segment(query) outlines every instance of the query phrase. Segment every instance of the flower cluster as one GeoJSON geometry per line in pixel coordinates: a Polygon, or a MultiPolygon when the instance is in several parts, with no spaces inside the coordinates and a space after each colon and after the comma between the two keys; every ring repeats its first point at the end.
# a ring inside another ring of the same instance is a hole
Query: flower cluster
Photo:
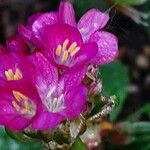
{"type": "Polygon", "coordinates": [[[84,81],[89,72],[90,71],[94,71],[89,67],[106,64],[112,61],[117,57],[118,51],[118,47],[117,38],[111,33],[103,31],[102,30],[109,20],[109,15],[94,9],[89,10],[76,24],[74,10],[72,4],[68,1],[64,1],[60,4],[58,12],[39,13],[32,16],[28,19],[27,26],[21,25],[18,26],[18,34],[8,38],[7,43],[7,49],[0,45],[0,120],[0,124],[14,131],[21,131],[28,127],[39,130],[45,130],[54,128],[64,121],[76,119],[85,109],[85,105],[88,100],[88,95],[96,92],[95,90],[100,90],[99,80],[93,83],[91,88],[84,81]]]}

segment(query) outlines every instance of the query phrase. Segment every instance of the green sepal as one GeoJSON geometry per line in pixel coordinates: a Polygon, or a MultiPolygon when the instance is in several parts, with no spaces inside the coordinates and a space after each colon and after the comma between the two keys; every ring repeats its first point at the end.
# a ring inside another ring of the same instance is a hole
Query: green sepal
{"type": "Polygon", "coordinates": [[[88,150],[87,146],[84,144],[82,140],[78,137],[75,141],[71,148],[71,150],[88,150]]]}

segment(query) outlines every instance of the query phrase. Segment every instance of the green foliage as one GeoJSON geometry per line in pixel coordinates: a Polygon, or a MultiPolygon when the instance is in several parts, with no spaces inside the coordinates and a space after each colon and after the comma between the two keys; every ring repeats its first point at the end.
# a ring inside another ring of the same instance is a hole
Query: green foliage
{"type": "Polygon", "coordinates": [[[103,95],[107,96],[116,95],[119,100],[118,107],[116,107],[114,111],[110,114],[110,118],[111,120],[115,120],[116,119],[118,115],[121,110],[124,103],[124,101],[127,95],[127,87],[129,83],[129,80],[128,71],[127,67],[123,65],[120,61],[116,61],[112,63],[107,65],[100,68],[100,78],[102,78],[103,84],[103,95]]]}
{"type": "Polygon", "coordinates": [[[77,138],[71,149],[72,150],[88,150],[85,144],[84,144],[80,138],[77,138]]]}
{"type": "Polygon", "coordinates": [[[147,1],[149,0],[111,0],[114,2],[119,4],[128,5],[139,5],[143,4],[147,1]]]}
{"type": "Polygon", "coordinates": [[[141,116],[144,115],[148,115],[149,117],[150,113],[150,103],[146,104],[144,106],[140,107],[140,109],[133,113],[134,114],[129,115],[127,119],[125,119],[131,122],[138,121],[141,116]]]}
{"type": "Polygon", "coordinates": [[[0,150],[43,150],[42,146],[41,144],[36,142],[32,143],[29,144],[29,143],[20,142],[12,139],[7,135],[4,129],[4,128],[1,127],[0,130],[0,150]]]}

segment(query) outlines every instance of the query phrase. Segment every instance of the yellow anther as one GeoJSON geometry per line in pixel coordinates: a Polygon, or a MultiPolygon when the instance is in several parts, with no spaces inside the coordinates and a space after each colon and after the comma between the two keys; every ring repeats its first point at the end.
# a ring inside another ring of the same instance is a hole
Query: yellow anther
{"type": "Polygon", "coordinates": [[[66,61],[68,57],[68,51],[64,51],[62,58],[62,62],[66,61]]]}
{"type": "Polygon", "coordinates": [[[23,77],[21,72],[17,67],[16,72],[14,75],[14,80],[18,80],[22,78],[23,77]]]}
{"type": "Polygon", "coordinates": [[[62,51],[63,49],[63,51],[67,49],[67,46],[69,42],[69,39],[66,39],[63,44],[62,51]]]}
{"type": "Polygon", "coordinates": [[[21,102],[22,100],[23,104],[23,108],[20,107],[16,102],[17,101],[13,101],[12,104],[16,110],[22,112],[20,113],[25,114],[29,112],[31,108],[31,106],[28,100],[28,97],[27,97],[21,93],[17,91],[12,91],[15,98],[18,102],[21,102]]]}
{"type": "Polygon", "coordinates": [[[71,52],[70,56],[74,56],[80,49],[79,45],[78,47],[77,47],[71,52]]]}
{"type": "Polygon", "coordinates": [[[70,46],[68,50],[68,52],[71,52],[69,53],[73,52],[77,45],[76,41],[75,43],[74,41],[70,46]]]}
{"type": "Polygon", "coordinates": [[[66,39],[63,43],[62,45],[58,45],[56,49],[55,54],[61,58],[59,58],[61,61],[61,63],[65,63],[63,62],[67,61],[68,57],[71,57],[75,55],[80,49],[80,48],[81,47],[77,46],[77,42],[73,42],[70,46],[69,41],[69,39],[66,39]]]}
{"type": "Polygon", "coordinates": [[[29,100],[28,99],[28,97],[27,97],[21,93],[17,91],[14,91],[13,89],[13,94],[16,99],[16,100],[21,101],[29,100]]]}
{"type": "Polygon", "coordinates": [[[9,71],[5,71],[5,74],[6,78],[8,81],[13,80],[18,80],[22,78],[23,77],[21,71],[17,68],[15,74],[12,70],[12,69],[7,70],[9,71]]]}
{"type": "Polygon", "coordinates": [[[12,101],[12,104],[14,108],[18,111],[20,110],[20,106],[14,101],[12,101]]]}
{"type": "Polygon", "coordinates": [[[61,54],[62,49],[61,45],[58,45],[55,52],[57,56],[60,56],[61,54]]]}
{"type": "Polygon", "coordinates": [[[10,69],[7,71],[5,71],[5,75],[8,81],[11,80],[15,79],[14,78],[14,74],[12,70],[10,69]]]}
{"type": "Polygon", "coordinates": [[[28,109],[24,108],[22,110],[21,108],[21,113],[24,114],[28,113],[30,111],[28,109]]]}

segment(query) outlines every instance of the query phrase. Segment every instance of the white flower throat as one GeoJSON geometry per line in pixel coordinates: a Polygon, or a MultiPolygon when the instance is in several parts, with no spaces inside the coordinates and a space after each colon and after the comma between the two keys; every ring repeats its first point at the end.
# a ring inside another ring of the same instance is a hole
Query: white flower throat
{"type": "Polygon", "coordinates": [[[55,113],[60,112],[64,109],[65,109],[64,102],[64,94],[60,94],[59,96],[54,96],[53,92],[54,93],[56,89],[56,87],[53,87],[48,93],[46,97],[46,101],[44,102],[46,102],[46,106],[49,112],[55,113]]]}

